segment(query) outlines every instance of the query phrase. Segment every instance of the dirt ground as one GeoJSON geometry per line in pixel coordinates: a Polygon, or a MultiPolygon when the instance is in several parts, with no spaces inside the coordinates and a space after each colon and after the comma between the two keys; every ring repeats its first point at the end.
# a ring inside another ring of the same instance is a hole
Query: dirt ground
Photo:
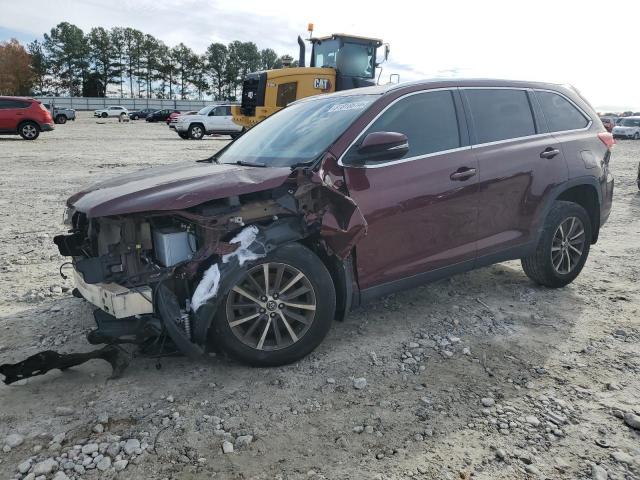
{"type": "MultiPolygon", "coordinates": [[[[388,297],[353,312],[346,322],[336,323],[320,348],[299,363],[281,368],[255,369],[216,356],[195,362],[182,358],[135,358],[122,379],[107,381],[111,369],[99,360],[62,372],[56,371],[10,386],[0,385],[0,467],[0,478],[40,478],[205,479],[469,479],[640,479],[640,432],[625,424],[623,413],[640,413],[640,267],[640,194],[634,180],[640,155],[640,141],[618,141],[611,163],[616,182],[613,212],[577,281],[559,291],[538,287],[526,278],[518,262],[507,262],[388,297]],[[74,459],[83,451],[102,461],[74,467],[74,459]],[[236,444],[233,453],[222,453],[223,441],[236,444]]],[[[91,349],[84,337],[93,322],[90,305],[71,296],[71,283],[58,274],[62,261],[51,238],[62,231],[64,200],[81,187],[96,180],[155,165],[203,159],[227,143],[226,137],[184,142],[163,124],[99,122],[80,112],[79,118],[32,142],[0,136],[0,363],[17,361],[46,348],[66,352],[91,349]]]]}

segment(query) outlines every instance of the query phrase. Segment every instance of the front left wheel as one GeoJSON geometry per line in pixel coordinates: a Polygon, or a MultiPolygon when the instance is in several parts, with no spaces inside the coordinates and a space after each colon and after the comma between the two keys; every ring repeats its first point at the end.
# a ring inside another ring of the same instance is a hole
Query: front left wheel
{"type": "Polygon", "coordinates": [[[67,121],[67,117],[64,115],[58,115],[57,117],[56,115],[55,123],[60,124],[65,124],[67,121]]]}
{"type": "Polygon", "coordinates": [[[328,332],[335,314],[336,303],[334,283],[326,267],[312,251],[298,243],[290,243],[279,248],[253,264],[231,287],[220,304],[212,326],[212,338],[217,347],[240,361],[256,366],[277,366],[297,361],[307,355],[320,344],[328,332]]]}

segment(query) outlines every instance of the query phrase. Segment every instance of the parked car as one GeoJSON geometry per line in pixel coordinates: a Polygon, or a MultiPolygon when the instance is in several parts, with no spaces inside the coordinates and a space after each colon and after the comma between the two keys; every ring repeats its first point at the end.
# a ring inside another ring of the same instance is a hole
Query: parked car
{"type": "Polygon", "coordinates": [[[608,132],[612,132],[613,129],[615,125],[615,118],[609,117],[602,117],[601,120],[605,128],[608,132]]]}
{"type": "Polygon", "coordinates": [[[243,127],[233,122],[231,111],[231,105],[214,105],[206,107],[198,111],[196,115],[185,115],[178,117],[175,125],[175,129],[179,136],[184,139],[192,139],[201,140],[205,135],[218,134],[230,135],[233,138],[240,136],[244,130],[243,127]]]}
{"type": "Polygon", "coordinates": [[[5,135],[19,135],[26,140],[34,140],[39,137],[40,132],[50,131],[54,130],[54,122],[49,111],[38,101],[32,98],[4,96],[0,96],[0,134],[5,135]]]}
{"type": "Polygon", "coordinates": [[[150,114],[146,118],[146,122],[151,122],[166,121],[169,116],[173,113],[179,114],[181,112],[177,110],[166,109],[158,110],[150,114]]]}
{"type": "Polygon", "coordinates": [[[620,123],[613,128],[612,132],[614,137],[618,138],[640,140],[640,116],[630,116],[622,119],[620,123]]]}
{"type": "Polygon", "coordinates": [[[170,129],[174,129],[175,131],[175,125],[177,122],[178,117],[185,115],[194,115],[198,113],[197,111],[188,111],[190,112],[180,113],[181,114],[174,113],[173,112],[167,120],[170,129]]]}
{"type": "Polygon", "coordinates": [[[44,106],[51,114],[53,119],[56,124],[65,124],[68,120],[75,121],[76,117],[76,110],[74,109],[54,106],[53,110],[50,104],[44,104],[44,106]]]}
{"type": "Polygon", "coordinates": [[[94,116],[102,118],[128,116],[128,111],[125,107],[119,106],[112,106],[101,109],[94,110],[94,116]]]}
{"type": "Polygon", "coordinates": [[[129,117],[131,120],[146,119],[146,117],[155,111],[156,111],[156,109],[146,108],[147,109],[137,110],[138,111],[129,112],[129,117]]]}
{"type": "Polygon", "coordinates": [[[608,168],[613,140],[587,101],[573,88],[547,83],[462,79],[427,81],[356,89],[305,98],[267,118],[206,161],[173,164],[106,180],[71,196],[67,202],[68,234],[54,237],[62,255],[72,257],[78,294],[97,306],[98,327],[90,338],[108,344],[126,335],[139,341],[166,333],[180,350],[193,358],[203,354],[211,342],[234,357],[254,365],[278,365],[295,361],[312,351],[325,337],[334,319],[343,319],[351,308],[387,294],[497,262],[520,259],[525,274],[537,284],[557,289],[576,280],[611,211],[614,180],[608,168]]]}

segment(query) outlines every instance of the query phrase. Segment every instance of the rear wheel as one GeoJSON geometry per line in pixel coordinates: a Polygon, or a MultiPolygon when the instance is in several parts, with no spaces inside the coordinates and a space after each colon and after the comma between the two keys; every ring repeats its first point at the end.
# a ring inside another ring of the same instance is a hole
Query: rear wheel
{"type": "Polygon", "coordinates": [[[255,366],[274,366],[293,362],[307,355],[320,344],[329,330],[335,313],[335,289],[329,272],[317,256],[307,248],[297,243],[292,243],[281,247],[255,263],[234,284],[221,303],[213,323],[213,339],[217,346],[239,360],[255,366]]]}
{"type": "Polygon", "coordinates": [[[133,115],[132,118],[132,120],[138,120],[139,116],[137,115],[133,115]]]}
{"type": "Polygon", "coordinates": [[[587,259],[589,253],[592,235],[591,224],[588,214],[583,207],[575,203],[563,201],[557,201],[549,213],[537,247],[534,254],[521,260],[522,266],[526,275],[538,284],[553,288],[562,287],[572,282],[580,273],[587,259]]]}
{"type": "Polygon", "coordinates": [[[38,138],[40,130],[37,124],[33,122],[28,121],[21,124],[19,127],[18,131],[21,137],[26,140],[34,140],[38,138]]]}
{"type": "Polygon", "coordinates": [[[64,124],[67,122],[67,118],[65,115],[61,115],[61,114],[56,116],[55,121],[58,124],[64,124]]]}
{"type": "Polygon", "coordinates": [[[201,140],[204,136],[205,132],[203,126],[199,124],[195,124],[190,126],[188,131],[189,133],[189,137],[192,139],[197,140],[201,140]]]}

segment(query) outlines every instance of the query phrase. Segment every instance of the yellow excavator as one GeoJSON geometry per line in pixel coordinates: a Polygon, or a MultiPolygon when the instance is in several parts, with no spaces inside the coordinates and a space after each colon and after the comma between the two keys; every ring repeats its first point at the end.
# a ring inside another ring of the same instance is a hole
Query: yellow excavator
{"type": "MultiPolygon", "coordinates": [[[[328,36],[308,39],[312,46],[310,66],[305,66],[305,42],[298,36],[299,52],[298,66],[250,73],[243,80],[241,104],[232,107],[233,121],[247,129],[250,128],[295,100],[319,94],[374,85],[376,84],[377,50],[384,45],[384,61],[388,58],[389,46],[378,39],[345,34],[333,34],[328,36]]],[[[310,24],[309,28],[310,34],[314,27],[310,24]]]]}

